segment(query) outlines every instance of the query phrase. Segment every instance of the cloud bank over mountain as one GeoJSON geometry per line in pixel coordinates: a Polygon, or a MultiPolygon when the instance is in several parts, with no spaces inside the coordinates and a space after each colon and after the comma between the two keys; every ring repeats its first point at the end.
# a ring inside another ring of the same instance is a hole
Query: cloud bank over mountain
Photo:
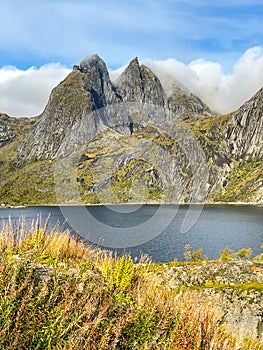
{"type": "MultiPolygon", "coordinates": [[[[142,59],[141,62],[149,67],[157,74],[168,94],[175,82],[183,85],[200,98],[213,110],[219,113],[226,113],[236,109],[262,87],[263,83],[263,47],[254,47],[247,50],[239,59],[235,64],[231,73],[225,74],[220,63],[209,61],[203,58],[198,59],[187,64],[172,58],[160,61],[148,59],[142,59]]],[[[32,67],[26,70],[21,70],[14,67],[7,66],[0,69],[0,111],[8,114],[12,116],[32,116],[40,114],[43,110],[47,102],[51,90],[72,70],[58,63],[52,63],[38,68],[32,67]]],[[[126,66],[111,71],[111,76],[114,81],[121,73],[126,66]]]]}
{"type": "Polygon", "coordinates": [[[211,109],[220,113],[225,113],[230,112],[238,108],[256,92],[263,86],[263,47],[255,47],[248,49],[234,65],[232,73],[225,75],[219,63],[208,61],[204,59],[199,59],[194,61],[187,65],[174,59],[170,59],[162,61],[144,60],[144,63],[156,73],[164,86],[170,87],[173,80],[177,81],[185,86],[194,94],[203,100],[211,109]]]}

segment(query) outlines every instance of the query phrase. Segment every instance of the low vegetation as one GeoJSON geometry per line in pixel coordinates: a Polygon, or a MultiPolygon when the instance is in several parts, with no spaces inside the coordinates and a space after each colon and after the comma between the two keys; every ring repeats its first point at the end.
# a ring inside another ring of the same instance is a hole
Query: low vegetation
{"type": "MultiPolygon", "coordinates": [[[[135,264],[129,255],[118,257],[109,252],[96,249],[84,241],[80,241],[78,235],[73,238],[69,232],[60,233],[55,227],[47,234],[47,222],[42,229],[38,221],[31,230],[27,231],[21,226],[15,228],[10,225],[3,228],[0,234],[0,349],[173,349],[199,350],[208,349],[228,350],[235,349],[259,350],[263,348],[259,341],[250,339],[241,339],[228,331],[220,316],[216,314],[209,302],[201,306],[196,296],[186,289],[180,291],[157,285],[151,277],[154,266],[147,257],[142,257],[139,264],[135,264]]],[[[185,253],[189,264],[200,262],[201,251],[192,252],[189,245],[185,253]]],[[[250,254],[249,249],[238,253],[238,259],[246,259],[250,254]]]]}
{"type": "Polygon", "coordinates": [[[239,161],[229,173],[228,175],[226,188],[221,189],[214,192],[210,197],[214,202],[220,201],[225,202],[237,202],[235,201],[249,202],[249,201],[253,202],[257,194],[262,187],[263,173],[263,168],[262,161],[255,158],[249,161],[239,161]]]}

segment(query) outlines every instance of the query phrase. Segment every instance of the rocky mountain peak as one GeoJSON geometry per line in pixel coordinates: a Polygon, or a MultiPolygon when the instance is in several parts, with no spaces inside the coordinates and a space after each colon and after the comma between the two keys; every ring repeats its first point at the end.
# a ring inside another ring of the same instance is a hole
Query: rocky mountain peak
{"type": "Polygon", "coordinates": [[[105,62],[96,54],[91,54],[87,56],[80,62],[80,66],[79,67],[82,72],[87,73],[93,67],[98,67],[102,70],[107,70],[105,62]]]}
{"type": "Polygon", "coordinates": [[[136,58],[133,58],[129,64],[128,68],[129,67],[133,67],[139,69],[140,67],[140,66],[139,62],[138,57],[134,57],[136,58]]]}
{"type": "Polygon", "coordinates": [[[80,62],[79,69],[82,73],[86,74],[89,79],[91,80],[90,82],[93,87],[96,87],[97,83],[101,84],[105,81],[108,85],[110,81],[108,70],[106,65],[104,61],[96,54],[92,54],[90,55],[89,55],[80,62]],[[93,85],[95,82],[95,86],[93,85]]]}
{"type": "Polygon", "coordinates": [[[137,57],[135,57],[129,64],[125,70],[120,76],[115,83],[118,93],[123,97],[123,101],[132,102],[136,102],[153,103],[157,105],[164,106],[164,101],[165,95],[161,84],[157,76],[147,67],[143,65],[140,65],[137,57]]]}
{"type": "Polygon", "coordinates": [[[118,92],[122,97],[123,101],[134,102],[143,102],[143,85],[140,67],[137,56],[130,62],[128,66],[120,76],[115,83],[118,92]]]}
{"type": "MultiPolygon", "coordinates": [[[[200,189],[204,188],[210,190],[209,199],[220,201],[262,201],[263,116],[263,88],[237,111],[224,116],[211,115],[209,108],[199,99],[183,88],[175,84],[166,89],[158,76],[148,67],[139,63],[138,58],[133,59],[117,81],[112,82],[105,63],[97,54],[87,56],[58,86],[53,89],[44,112],[32,121],[0,115],[0,164],[3,174],[14,166],[20,165],[21,183],[12,175],[3,187],[2,196],[9,192],[12,187],[25,189],[23,197],[27,198],[28,186],[22,181],[29,179],[33,168],[41,176],[43,163],[47,167],[53,163],[46,160],[62,158],[65,165],[68,160],[67,156],[71,155],[77,170],[76,180],[87,202],[99,199],[94,195],[101,190],[107,197],[106,203],[117,199],[126,201],[142,198],[141,194],[154,201],[161,199],[178,202],[200,199],[200,189]],[[201,145],[209,169],[205,166],[203,161],[199,162],[197,145],[201,145]],[[181,193],[170,194],[170,189],[177,188],[178,180],[183,188],[181,193]],[[6,150],[10,143],[12,152],[18,146],[18,150],[13,159],[6,150]],[[178,133],[176,129],[178,119],[188,119],[186,123],[179,123],[178,133]],[[75,150],[82,152],[79,159],[75,150]],[[139,184],[138,188],[132,187],[133,183],[139,184]],[[6,153],[11,160],[7,160],[6,153]]],[[[73,178],[67,177],[67,183],[76,183],[73,178]]],[[[42,184],[43,176],[37,184],[42,184]]],[[[31,177],[35,182],[35,174],[31,177]]]]}
{"type": "Polygon", "coordinates": [[[91,91],[91,93],[97,108],[101,108],[108,104],[115,103],[116,101],[115,96],[107,67],[104,61],[96,54],[92,54],[83,59],[80,64],[79,69],[81,73],[85,74],[85,88],[91,91]]]}

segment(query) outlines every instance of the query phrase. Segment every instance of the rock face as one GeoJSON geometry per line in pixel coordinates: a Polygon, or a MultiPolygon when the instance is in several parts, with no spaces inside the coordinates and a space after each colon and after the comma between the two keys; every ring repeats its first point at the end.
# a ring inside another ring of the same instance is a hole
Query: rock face
{"type": "Polygon", "coordinates": [[[11,141],[15,138],[15,134],[11,124],[12,119],[7,115],[5,114],[0,114],[0,147],[4,146],[6,144],[11,141]]]}
{"type": "Polygon", "coordinates": [[[82,74],[85,81],[83,88],[91,94],[91,99],[94,104],[92,107],[98,109],[103,107],[109,104],[117,103],[120,99],[116,94],[112,85],[106,65],[102,59],[98,55],[94,54],[86,57],[80,64],[79,69],[82,74]]]}
{"type": "MultiPolygon", "coordinates": [[[[213,131],[213,135],[220,134],[221,142],[211,148],[213,163],[218,165],[214,172],[213,185],[211,198],[215,201],[232,202],[240,201],[241,202],[255,202],[262,203],[263,199],[263,164],[262,160],[263,154],[263,87],[248,101],[236,111],[226,116],[222,116],[217,119],[221,120],[220,129],[213,131]]],[[[206,137],[210,134],[206,132],[206,137]]]]}
{"type": "Polygon", "coordinates": [[[188,91],[183,89],[178,86],[174,86],[172,89],[172,93],[169,96],[167,100],[168,108],[178,115],[183,115],[184,119],[188,119],[190,114],[190,117],[193,112],[194,112],[198,115],[202,114],[206,115],[206,116],[210,114],[209,108],[197,97],[192,94],[188,91]]]}
{"type": "Polygon", "coordinates": [[[165,102],[165,95],[163,89],[159,80],[155,74],[148,68],[144,65],[140,66],[137,57],[130,62],[130,63],[124,72],[120,76],[115,84],[118,92],[122,98],[123,102],[134,102],[153,103],[159,106],[164,106],[165,102]]]}
{"type": "MultiPolygon", "coordinates": [[[[70,131],[72,136],[71,143],[88,142],[92,139],[106,126],[115,126],[123,124],[123,119],[115,109],[110,110],[109,106],[115,106],[123,102],[144,103],[151,105],[170,108],[176,118],[186,113],[190,115],[203,113],[205,111],[209,113],[209,109],[202,102],[192,95],[178,91],[173,96],[167,97],[157,76],[146,66],[140,65],[137,58],[133,59],[114,85],[111,81],[104,61],[97,55],[89,55],[81,62],[79,67],[75,66],[72,72],[52,91],[47,105],[38,123],[19,148],[19,157],[26,160],[35,159],[53,159],[60,153],[65,153],[64,147],[59,151],[61,144],[70,131]],[[73,135],[72,130],[81,119],[82,126],[73,135]],[[103,108],[108,107],[107,113],[103,108]]],[[[158,125],[174,123],[165,115],[158,115],[158,125]]]]}
{"type": "Polygon", "coordinates": [[[247,159],[251,159],[252,157],[256,156],[262,159],[263,155],[263,87],[258,92],[235,113],[232,117],[228,124],[228,127],[225,135],[228,141],[229,150],[231,155],[233,155],[237,159],[246,156],[247,159]]]}

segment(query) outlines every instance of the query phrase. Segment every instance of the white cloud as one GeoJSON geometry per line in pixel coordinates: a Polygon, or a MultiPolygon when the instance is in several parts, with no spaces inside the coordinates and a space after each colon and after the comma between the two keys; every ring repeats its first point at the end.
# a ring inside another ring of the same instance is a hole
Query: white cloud
{"type": "Polygon", "coordinates": [[[220,113],[227,113],[233,111],[239,107],[263,86],[263,47],[254,47],[247,50],[235,64],[231,74],[224,74],[219,63],[212,62],[201,59],[196,60],[187,65],[174,59],[170,59],[163,61],[153,61],[149,59],[142,61],[147,65],[157,74],[164,85],[171,86],[174,81],[178,81],[192,92],[203,100],[211,109],[220,113]]]}
{"type": "Polygon", "coordinates": [[[69,69],[57,63],[42,66],[39,69],[32,67],[26,70],[21,70],[11,66],[7,66],[0,69],[0,112],[6,113],[12,116],[34,116],[40,114],[43,110],[47,102],[51,89],[59,83],[70,71],[69,69]]]}
{"type": "MultiPolygon", "coordinates": [[[[247,100],[263,86],[263,47],[255,47],[246,51],[235,64],[231,74],[224,74],[220,64],[202,59],[196,60],[187,65],[172,58],[162,61],[155,61],[147,59],[141,61],[151,68],[159,77],[169,94],[174,83],[183,85],[193,93],[202,99],[211,109],[220,113],[226,113],[235,110],[247,100]]],[[[64,79],[71,70],[59,64],[50,64],[37,68],[32,67],[25,71],[12,67],[4,67],[0,69],[0,111],[8,114],[12,116],[32,116],[40,114],[43,110],[48,100],[51,89],[64,79]]],[[[119,76],[126,66],[122,67],[110,72],[113,81],[119,76]]]]}

